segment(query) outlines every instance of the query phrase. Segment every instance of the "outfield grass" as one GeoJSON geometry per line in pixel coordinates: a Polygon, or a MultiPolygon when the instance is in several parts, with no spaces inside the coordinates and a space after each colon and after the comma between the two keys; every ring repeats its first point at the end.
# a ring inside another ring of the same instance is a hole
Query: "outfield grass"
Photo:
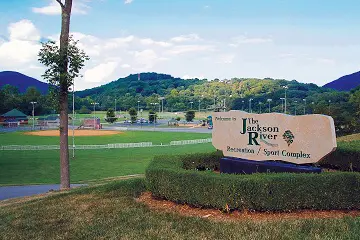
{"type": "MultiPolygon", "coordinates": [[[[213,151],[214,149],[210,142],[205,144],[165,147],[136,148],[122,149],[80,150],[75,151],[75,159],[71,159],[70,163],[71,175],[71,182],[76,183],[82,181],[127,175],[144,173],[147,166],[151,159],[156,155],[169,154],[175,154],[213,151]]],[[[44,151],[0,151],[0,185],[36,184],[55,183],[59,183],[60,176],[59,173],[59,150],[46,150],[44,151]]],[[[209,134],[187,133],[144,132],[143,132],[133,131],[122,134],[109,136],[85,137],[76,137],[76,144],[104,144],[111,143],[132,142],[151,141],[155,144],[168,143],[173,140],[179,140],[203,138],[211,137],[209,134]]],[[[58,137],[45,137],[24,135],[21,133],[8,133],[4,134],[0,134],[0,139],[1,145],[20,144],[42,145],[53,144],[58,144],[58,137]]]]}
{"type": "Polygon", "coordinates": [[[174,239],[274,239],[359,239],[360,233],[360,218],[347,217],[338,219],[284,219],[278,218],[270,221],[257,221],[253,220],[243,221],[222,222],[196,217],[186,217],[173,213],[166,213],[159,211],[151,210],[145,205],[133,199],[146,189],[142,179],[117,182],[95,187],[75,190],[71,192],[52,196],[23,203],[19,203],[0,207],[0,239],[12,240],[33,239],[174,239]]]}

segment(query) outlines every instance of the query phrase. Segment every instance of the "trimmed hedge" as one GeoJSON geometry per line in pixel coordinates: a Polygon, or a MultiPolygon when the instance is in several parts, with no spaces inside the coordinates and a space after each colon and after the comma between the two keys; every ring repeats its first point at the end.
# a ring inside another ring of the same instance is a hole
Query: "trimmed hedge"
{"type": "Polygon", "coordinates": [[[342,170],[343,171],[360,171],[360,141],[353,141],[349,142],[338,142],[338,148],[332,153],[327,156],[318,163],[319,166],[324,167],[342,170]]]}
{"type": "MultiPolygon", "coordinates": [[[[199,154],[179,156],[160,156],[155,158],[150,164],[146,171],[146,176],[147,186],[154,196],[174,201],[180,203],[186,203],[200,207],[216,208],[224,210],[233,209],[243,210],[244,209],[260,211],[284,211],[304,209],[330,210],[331,209],[360,209],[360,174],[352,172],[341,172],[314,174],[295,174],[291,173],[239,175],[225,174],[218,174],[211,171],[203,171],[187,170],[182,167],[193,169],[199,165],[198,159],[210,159],[214,160],[222,155],[218,153],[209,153],[207,154],[199,154]]],[[[210,162],[210,166],[215,165],[210,162]]]]}

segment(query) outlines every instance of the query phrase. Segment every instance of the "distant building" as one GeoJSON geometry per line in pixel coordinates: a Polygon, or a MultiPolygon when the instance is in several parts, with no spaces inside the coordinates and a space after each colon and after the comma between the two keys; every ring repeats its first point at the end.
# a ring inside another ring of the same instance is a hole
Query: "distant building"
{"type": "Polygon", "coordinates": [[[51,115],[51,116],[44,117],[42,118],[38,118],[37,121],[37,125],[41,126],[54,127],[59,127],[60,125],[60,121],[59,116],[55,115],[51,115]]]}
{"type": "Polygon", "coordinates": [[[28,124],[28,119],[27,115],[16,109],[14,109],[2,115],[0,115],[0,124],[4,126],[16,126],[21,125],[28,124]]]}

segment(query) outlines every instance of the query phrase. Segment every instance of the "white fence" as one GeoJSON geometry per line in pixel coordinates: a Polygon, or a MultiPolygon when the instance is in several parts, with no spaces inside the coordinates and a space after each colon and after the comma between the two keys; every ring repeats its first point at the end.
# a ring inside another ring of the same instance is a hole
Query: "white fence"
{"type": "Polygon", "coordinates": [[[212,142],[212,138],[208,138],[206,139],[201,139],[189,140],[173,141],[170,142],[170,145],[183,145],[192,144],[207,143],[212,142]]]}
{"type": "MultiPolygon", "coordinates": [[[[151,142],[128,143],[118,143],[102,145],[75,145],[74,148],[79,150],[100,149],[110,149],[133,148],[152,147],[163,146],[167,146],[186,145],[191,144],[208,143],[213,141],[210,137],[206,139],[185,140],[177,141],[171,141],[170,144],[164,145],[163,144],[159,145],[155,145],[151,142]]],[[[59,150],[61,146],[57,145],[4,145],[0,146],[0,150],[8,151],[27,150],[31,151],[42,150],[59,150]]],[[[69,145],[69,149],[73,149],[73,145],[69,145]]]]}

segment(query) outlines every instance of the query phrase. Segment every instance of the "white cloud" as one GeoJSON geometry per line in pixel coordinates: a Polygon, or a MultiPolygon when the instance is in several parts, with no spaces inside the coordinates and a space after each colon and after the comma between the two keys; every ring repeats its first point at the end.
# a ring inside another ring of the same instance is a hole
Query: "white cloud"
{"type": "Polygon", "coordinates": [[[103,82],[106,80],[108,80],[108,77],[112,75],[118,65],[118,63],[116,62],[109,62],[101,64],[100,64],[96,66],[85,71],[84,76],[84,80],[87,82],[98,83],[103,82]]]}
{"type": "Polygon", "coordinates": [[[9,40],[0,42],[0,65],[5,67],[10,68],[20,67],[29,63],[37,62],[37,55],[39,51],[41,46],[39,42],[40,38],[40,32],[36,28],[32,22],[24,19],[14,23],[11,23],[8,28],[9,36],[9,40]]]}
{"type": "Polygon", "coordinates": [[[325,58],[317,58],[316,61],[320,63],[325,64],[333,65],[337,62],[333,59],[325,58]]]}
{"type": "Polygon", "coordinates": [[[166,51],[167,54],[171,55],[175,55],[188,53],[197,52],[204,52],[213,51],[215,50],[215,46],[211,45],[177,45],[179,46],[175,46],[171,49],[166,51]]]}
{"type": "Polygon", "coordinates": [[[154,50],[150,49],[148,49],[141,51],[137,51],[134,53],[135,61],[136,63],[140,64],[141,67],[145,69],[150,69],[158,62],[164,60],[166,60],[166,58],[160,57],[158,55],[154,50]]]}
{"type": "Polygon", "coordinates": [[[234,47],[238,47],[239,45],[246,44],[259,44],[270,43],[274,41],[271,38],[267,37],[248,37],[245,35],[241,35],[243,36],[240,36],[232,38],[232,43],[229,44],[229,46],[234,47]]]}
{"type": "Polygon", "coordinates": [[[218,59],[220,63],[229,64],[231,64],[233,61],[235,57],[235,54],[222,54],[224,55],[220,55],[218,59]]]}
{"type": "Polygon", "coordinates": [[[134,1],[132,0],[125,0],[124,3],[125,4],[130,4],[134,1]]]}
{"type": "Polygon", "coordinates": [[[128,64],[122,64],[121,67],[124,68],[130,68],[132,67],[128,64]]]}
{"type": "Polygon", "coordinates": [[[18,40],[23,41],[39,41],[40,39],[40,34],[33,23],[30,20],[24,19],[15,23],[11,23],[8,28],[8,30],[10,34],[10,41],[18,40]]]}
{"type": "MultiPolygon", "coordinates": [[[[54,0],[50,0],[49,4],[47,6],[41,7],[33,7],[32,10],[35,14],[36,13],[47,15],[60,15],[61,13],[61,8],[59,4],[54,0]]],[[[90,8],[86,3],[88,1],[84,0],[76,0],[73,2],[72,13],[75,14],[83,15],[87,14],[90,8]]]]}
{"type": "Polygon", "coordinates": [[[202,40],[199,36],[198,34],[190,34],[186,35],[182,35],[175,37],[171,38],[170,40],[174,42],[182,42],[193,41],[197,41],[202,40]]]}
{"type": "Polygon", "coordinates": [[[154,41],[153,39],[149,38],[145,38],[140,40],[142,44],[147,45],[157,45],[163,47],[169,47],[173,45],[172,43],[161,41],[154,41]]]}

